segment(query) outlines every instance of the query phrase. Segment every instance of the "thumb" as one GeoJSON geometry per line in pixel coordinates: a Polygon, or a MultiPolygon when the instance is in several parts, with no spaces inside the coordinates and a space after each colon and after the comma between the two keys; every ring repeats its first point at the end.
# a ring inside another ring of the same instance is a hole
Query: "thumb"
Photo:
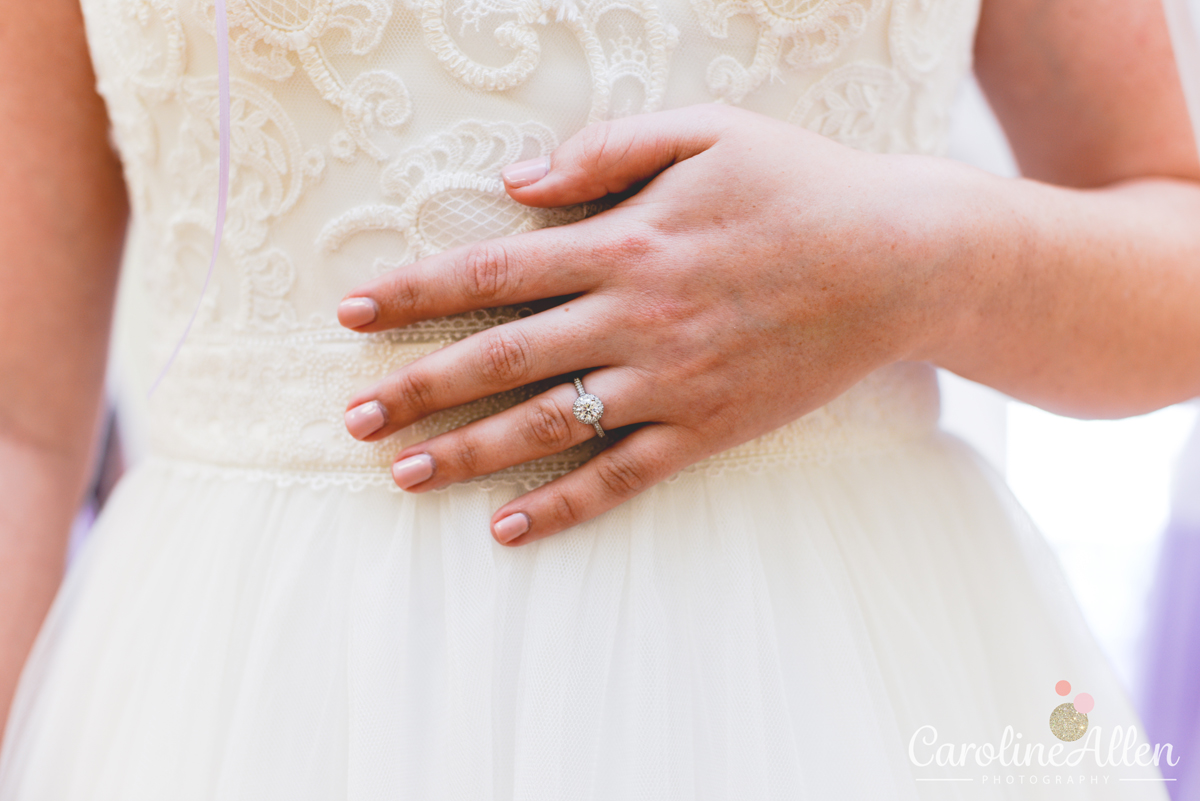
{"type": "Polygon", "coordinates": [[[577,133],[548,156],[512,164],[502,170],[501,174],[509,195],[522,204],[538,207],[556,207],[596,200],[652,178],[672,165],[705,151],[716,143],[722,132],[730,126],[732,109],[716,104],[640,115],[590,125],[577,133]]]}

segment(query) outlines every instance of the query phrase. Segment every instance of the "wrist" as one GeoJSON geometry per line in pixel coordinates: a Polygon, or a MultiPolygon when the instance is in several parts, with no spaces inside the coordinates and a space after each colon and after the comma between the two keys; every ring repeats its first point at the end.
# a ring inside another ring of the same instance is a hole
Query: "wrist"
{"type": "Polygon", "coordinates": [[[965,164],[946,159],[915,157],[910,201],[900,201],[910,219],[907,258],[914,277],[913,322],[904,359],[930,362],[956,371],[970,363],[974,345],[985,332],[988,312],[1010,290],[1013,267],[1028,260],[1022,255],[1031,240],[1031,223],[1020,200],[1028,182],[996,176],[965,164]]]}

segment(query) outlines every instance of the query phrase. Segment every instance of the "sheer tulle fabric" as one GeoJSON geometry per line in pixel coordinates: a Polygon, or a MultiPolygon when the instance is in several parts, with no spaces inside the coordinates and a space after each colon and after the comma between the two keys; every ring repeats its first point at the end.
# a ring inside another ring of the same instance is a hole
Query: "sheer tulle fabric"
{"type": "MultiPolygon", "coordinates": [[[[486,522],[502,495],[464,486],[417,498],[370,486],[358,492],[239,480],[235,472],[156,459],[124,480],[63,590],[28,670],[0,773],[0,798],[9,799],[444,799],[820,799],[1112,797],[1113,787],[1012,788],[913,782],[907,744],[917,727],[931,723],[946,742],[996,741],[1005,725],[1045,724],[1057,680],[1067,677],[1103,702],[1108,723],[1136,721],[1077,613],[1051,555],[1020,512],[967,448],[942,433],[887,451],[760,474],[685,475],[584,526],[525,547],[507,549],[490,539],[486,522]]],[[[1158,798],[1160,785],[1123,785],[1124,797],[1158,798]]]]}

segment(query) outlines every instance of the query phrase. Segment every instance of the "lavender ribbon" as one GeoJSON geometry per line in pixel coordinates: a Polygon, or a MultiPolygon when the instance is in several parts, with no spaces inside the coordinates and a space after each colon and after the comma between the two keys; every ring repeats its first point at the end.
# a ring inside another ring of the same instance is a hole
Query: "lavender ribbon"
{"type": "Polygon", "coordinates": [[[230,68],[228,26],[226,14],[225,0],[215,0],[215,32],[218,60],[218,83],[219,145],[217,209],[212,254],[201,292],[185,329],[175,346],[168,360],[149,390],[148,398],[152,396],[176,359],[196,320],[213,274],[218,256],[226,218],[230,167],[231,137],[230,68]]]}

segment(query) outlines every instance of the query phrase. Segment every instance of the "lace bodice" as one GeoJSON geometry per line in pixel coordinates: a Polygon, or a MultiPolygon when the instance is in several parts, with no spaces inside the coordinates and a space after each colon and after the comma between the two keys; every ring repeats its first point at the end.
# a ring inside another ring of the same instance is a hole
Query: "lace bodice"
{"type": "MultiPolygon", "coordinates": [[[[937,153],[943,148],[951,101],[967,65],[980,0],[227,0],[231,41],[232,149],[229,207],[220,260],[194,328],[149,408],[152,452],[320,481],[388,482],[386,466],[399,447],[515,402],[539,388],[506,393],[435,416],[380,444],[357,443],[343,429],[342,412],[351,392],[424,353],[531,310],[509,307],[446,318],[377,336],[347,332],[336,323],[335,305],[347,290],[380,272],[456,245],[580,219],[589,209],[533,210],[506,197],[498,173],[507,163],[544,154],[588,122],[701,102],[728,102],[805,126],[855,147],[874,151],[937,153]]],[[[107,102],[135,213],[126,252],[122,314],[136,327],[144,378],[162,368],[200,293],[213,234],[217,180],[217,72],[212,0],[82,0],[100,91],[107,102]]],[[[703,469],[754,466],[877,444],[929,429],[937,418],[936,389],[927,365],[897,365],[879,372],[825,409],[703,464],[703,469]]],[[[588,454],[586,447],[491,478],[537,484],[568,469],[588,454]]]]}

